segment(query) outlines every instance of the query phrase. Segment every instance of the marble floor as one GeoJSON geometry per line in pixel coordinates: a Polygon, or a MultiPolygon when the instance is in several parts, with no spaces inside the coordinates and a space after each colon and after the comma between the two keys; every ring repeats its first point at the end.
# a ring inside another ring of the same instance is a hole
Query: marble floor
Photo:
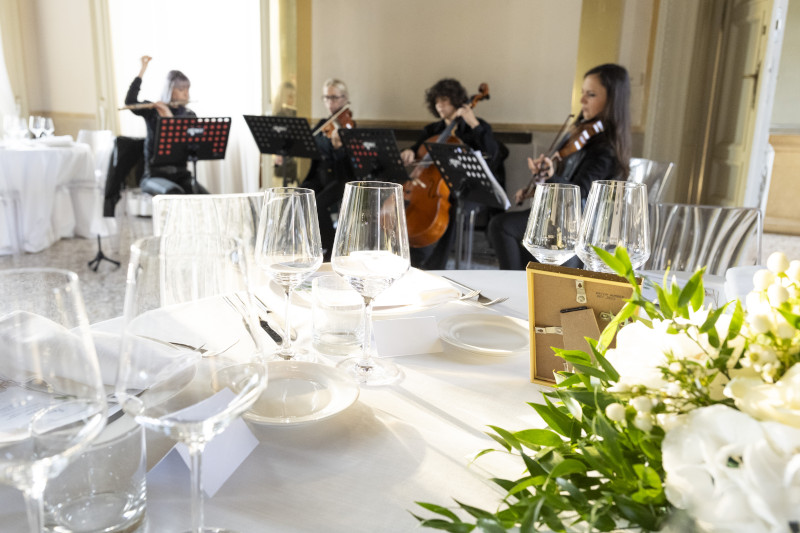
{"type": "MultiPolygon", "coordinates": [[[[89,319],[91,323],[122,315],[129,245],[136,237],[144,235],[149,229],[150,220],[146,218],[137,218],[132,221],[133,226],[122,230],[121,234],[102,239],[103,253],[108,257],[120,262],[122,266],[118,267],[104,260],[100,263],[96,272],[89,268],[88,263],[97,255],[98,245],[96,240],[78,238],[62,239],[44,251],[34,254],[26,253],[13,256],[0,256],[0,269],[24,267],[58,267],[76,272],[79,276],[89,319]]],[[[764,261],[773,251],[783,251],[791,259],[800,259],[800,236],[791,236],[775,234],[764,234],[763,239],[763,250],[762,257],[764,261]]],[[[476,230],[472,265],[472,269],[497,269],[496,260],[483,232],[476,230]]],[[[452,258],[447,268],[456,268],[452,258]]]]}

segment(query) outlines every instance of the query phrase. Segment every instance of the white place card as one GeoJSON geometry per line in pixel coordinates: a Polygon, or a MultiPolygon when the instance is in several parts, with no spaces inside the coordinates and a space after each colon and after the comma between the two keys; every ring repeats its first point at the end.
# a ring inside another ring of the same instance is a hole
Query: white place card
{"type": "MultiPolygon", "coordinates": [[[[238,468],[258,445],[258,440],[252,433],[244,421],[240,418],[233,421],[227,429],[207,443],[204,450],[201,465],[202,469],[203,489],[208,497],[213,497],[226,481],[238,468]]],[[[201,417],[204,412],[216,412],[219,406],[228,404],[235,395],[230,389],[225,388],[210,398],[180,412],[180,418],[194,418],[201,417]]],[[[174,448],[180,455],[186,465],[190,466],[190,458],[188,448],[184,443],[178,443],[174,448]]]]}
{"type": "Polygon", "coordinates": [[[436,319],[432,316],[378,320],[373,323],[374,335],[378,356],[385,357],[422,354],[429,353],[438,353],[443,351],[436,319]]]}

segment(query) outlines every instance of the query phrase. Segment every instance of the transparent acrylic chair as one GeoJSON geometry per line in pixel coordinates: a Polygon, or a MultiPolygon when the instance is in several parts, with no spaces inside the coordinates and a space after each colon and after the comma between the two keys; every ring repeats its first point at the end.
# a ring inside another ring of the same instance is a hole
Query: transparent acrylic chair
{"type": "Polygon", "coordinates": [[[724,276],[729,267],[759,264],[761,259],[762,219],[760,210],[753,208],[659,203],[650,205],[651,241],[651,255],[644,268],[648,270],[664,270],[668,267],[676,271],[692,271],[706,265],[708,274],[724,276]]]}
{"type": "Polygon", "coordinates": [[[648,159],[638,158],[630,158],[630,173],[627,181],[638,183],[643,183],[647,186],[648,192],[648,202],[652,204],[661,201],[669,179],[671,177],[673,166],[673,162],[661,162],[648,159]]]}

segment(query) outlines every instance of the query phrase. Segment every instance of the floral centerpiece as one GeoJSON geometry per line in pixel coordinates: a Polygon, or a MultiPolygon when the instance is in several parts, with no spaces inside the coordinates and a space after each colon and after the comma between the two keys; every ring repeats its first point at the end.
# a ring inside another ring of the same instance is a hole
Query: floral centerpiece
{"type": "Polygon", "coordinates": [[[701,531],[800,532],[800,319],[800,261],[789,261],[783,253],[773,254],[754,278],[754,288],[743,304],[736,300],[716,309],[704,305],[703,269],[695,273],[682,289],[673,281],[656,287],[657,303],[644,299],[625,250],[618,249],[614,255],[598,250],[607,264],[635,288],[631,299],[597,340],[589,340],[591,352],[555,350],[572,368],[554,390],[544,393],[544,404],[531,403],[548,428],[511,431],[492,426],[490,435],[501,448],[480,451],[516,454],[522,461],[519,479],[492,479],[506,493],[499,508],[487,511],[459,502],[451,506],[417,502],[434,517],[415,516],[424,527],[460,532],[617,530],[624,527],[657,532],[679,517],[701,531]],[[616,333],[616,348],[607,349],[616,333]]]}

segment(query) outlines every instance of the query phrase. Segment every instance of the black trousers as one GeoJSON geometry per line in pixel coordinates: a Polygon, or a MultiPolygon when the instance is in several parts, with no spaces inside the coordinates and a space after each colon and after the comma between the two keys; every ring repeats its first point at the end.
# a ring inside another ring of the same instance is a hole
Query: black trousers
{"type": "MultiPolygon", "coordinates": [[[[524,270],[529,262],[538,262],[521,243],[527,227],[530,210],[501,213],[492,217],[488,225],[487,234],[489,241],[497,256],[500,270],[524,270]]],[[[578,257],[574,256],[561,266],[575,268],[583,268],[583,264],[578,257]]]]}

